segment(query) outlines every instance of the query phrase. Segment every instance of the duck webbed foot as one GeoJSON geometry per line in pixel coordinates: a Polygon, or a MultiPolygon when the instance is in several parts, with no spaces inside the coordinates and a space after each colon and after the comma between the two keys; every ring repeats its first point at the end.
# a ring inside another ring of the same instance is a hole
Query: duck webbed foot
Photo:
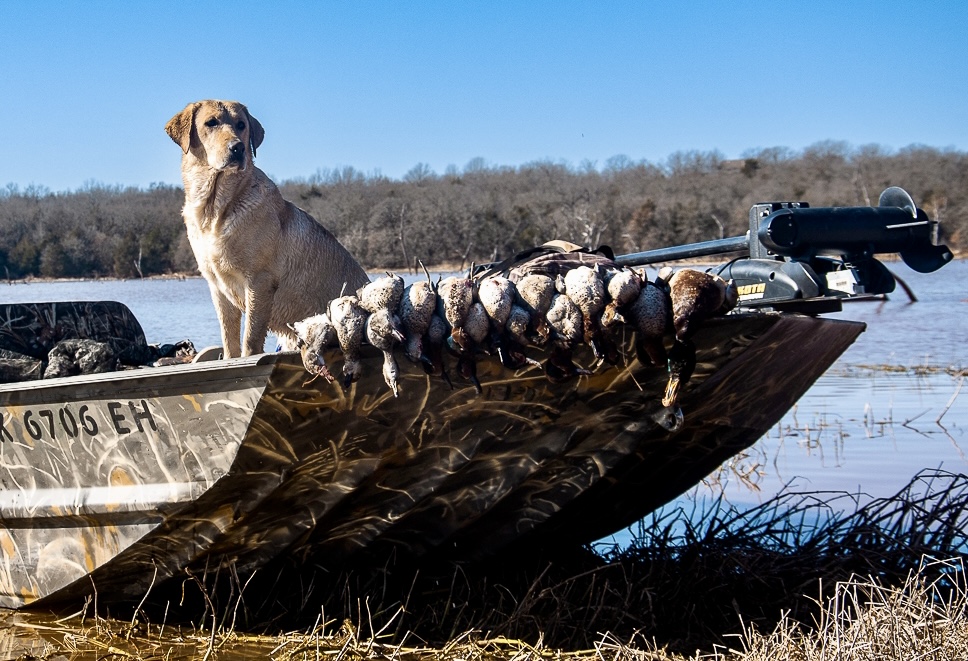
{"type": "Polygon", "coordinates": [[[534,332],[530,338],[535,345],[539,346],[543,346],[548,343],[552,336],[552,332],[550,327],[544,319],[538,319],[534,325],[534,332]]]}
{"type": "Polygon", "coordinates": [[[457,367],[460,374],[472,383],[477,393],[481,394],[483,391],[481,384],[477,376],[476,369],[476,362],[473,356],[466,354],[462,354],[458,359],[457,367]]]}
{"type": "Polygon", "coordinates": [[[619,360],[619,354],[615,343],[602,332],[596,331],[588,336],[587,341],[591,347],[594,355],[599,364],[606,363],[613,366],[618,364],[619,360]]]}
{"type": "Polygon", "coordinates": [[[561,383],[569,380],[577,376],[586,376],[594,373],[591,371],[577,366],[573,361],[571,348],[556,347],[550,354],[545,363],[545,368],[546,374],[549,380],[554,383],[561,383]]]}
{"type": "Polygon", "coordinates": [[[528,357],[521,346],[514,342],[508,339],[504,339],[497,344],[497,354],[503,366],[508,369],[517,370],[522,368],[528,365],[540,367],[541,363],[538,361],[528,357]]]}
{"type": "Polygon", "coordinates": [[[425,345],[425,352],[421,354],[419,358],[421,366],[426,374],[430,376],[441,376],[452,391],[453,385],[444,363],[444,353],[440,345],[425,345]]]}
{"type": "Polygon", "coordinates": [[[655,366],[663,366],[667,365],[668,357],[663,341],[661,337],[640,337],[636,337],[635,346],[636,356],[641,364],[646,365],[651,364],[655,366]]]}

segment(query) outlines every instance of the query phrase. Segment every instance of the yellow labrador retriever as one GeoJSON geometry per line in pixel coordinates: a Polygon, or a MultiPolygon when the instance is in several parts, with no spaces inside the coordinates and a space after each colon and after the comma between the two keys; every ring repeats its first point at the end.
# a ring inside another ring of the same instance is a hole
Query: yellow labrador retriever
{"type": "Polygon", "coordinates": [[[189,240],[200,270],[208,282],[220,325],[225,358],[262,353],[268,329],[273,331],[292,349],[297,337],[287,325],[326,310],[326,302],[339,296],[343,289],[351,293],[369,281],[363,269],[331,233],[308,214],[283,198],[274,183],[252,162],[264,137],[264,129],[240,102],[207,100],[189,104],[166,124],[166,132],[182,149],[181,171],[185,190],[183,214],[189,240]],[[240,347],[241,313],[246,315],[244,340],[240,347]]]}

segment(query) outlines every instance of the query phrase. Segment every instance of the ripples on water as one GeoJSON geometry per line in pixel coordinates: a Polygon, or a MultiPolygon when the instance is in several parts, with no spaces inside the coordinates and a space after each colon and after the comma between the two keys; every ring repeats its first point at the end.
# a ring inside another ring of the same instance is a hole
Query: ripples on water
{"type": "MultiPolygon", "coordinates": [[[[965,351],[968,323],[968,296],[962,284],[968,276],[968,261],[960,260],[933,274],[919,274],[898,263],[889,267],[911,287],[919,301],[911,304],[900,286],[885,302],[851,302],[835,317],[867,322],[867,330],[764,439],[752,449],[763,463],[759,497],[770,496],[788,482],[793,489],[861,491],[875,497],[891,495],[906,485],[919,469],[941,467],[958,473],[968,469],[968,387],[962,387],[968,362],[965,351]]],[[[727,492],[737,500],[750,500],[749,490],[736,489],[727,492]]]]}
{"type": "MultiPolygon", "coordinates": [[[[958,260],[934,274],[917,274],[898,262],[888,266],[912,288],[920,301],[911,305],[900,287],[887,301],[850,303],[835,317],[866,322],[869,328],[765,438],[683,498],[701,498],[723,491],[733,504],[760,502],[787,485],[798,490],[838,490],[887,497],[901,488],[921,469],[942,467],[955,473],[968,470],[968,388],[957,372],[968,367],[965,349],[968,325],[968,295],[963,284],[968,280],[968,260],[958,260]],[[903,366],[904,371],[888,371],[884,367],[903,366]]],[[[192,278],[181,280],[88,281],[0,285],[0,300],[7,302],[70,300],[119,300],[130,307],[142,324],[149,342],[160,343],[191,339],[198,348],[220,343],[216,317],[204,279],[192,278]]],[[[276,342],[270,337],[266,346],[271,350],[276,342]]]]}

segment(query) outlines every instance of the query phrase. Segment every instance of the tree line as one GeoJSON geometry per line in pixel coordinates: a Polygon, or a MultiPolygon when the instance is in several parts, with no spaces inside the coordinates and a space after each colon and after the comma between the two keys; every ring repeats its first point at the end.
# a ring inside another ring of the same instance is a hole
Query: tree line
{"type": "MultiPolygon", "coordinates": [[[[813,206],[876,205],[881,190],[894,184],[905,188],[932,219],[941,220],[944,242],[957,251],[968,249],[968,153],[915,145],[894,152],[872,145],[855,148],[840,142],[822,142],[798,152],[779,147],[752,151],[740,159],[727,160],[719,152],[679,152],[659,164],[615,156],[600,166],[586,162],[577,167],[544,160],[516,167],[490,166],[480,158],[439,175],[420,163],[399,180],[365,174],[350,167],[321,171],[304,179],[281,182],[282,195],[323,222],[367,269],[406,270],[419,259],[429,266],[494,261],[555,238],[591,247],[607,244],[618,254],[745,234],[749,207],[760,201],[807,201],[813,206]]],[[[31,277],[133,277],[198,271],[180,215],[184,195],[181,187],[159,184],[143,189],[90,184],[73,192],[55,193],[35,185],[22,190],[12,184],[0,191],[0,275],[9,279],[31,277]]]]}

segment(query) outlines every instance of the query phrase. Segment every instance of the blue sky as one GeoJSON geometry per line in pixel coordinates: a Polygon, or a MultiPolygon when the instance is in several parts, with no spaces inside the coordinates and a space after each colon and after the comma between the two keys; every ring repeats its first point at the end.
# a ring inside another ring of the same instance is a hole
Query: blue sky
{"type": "Polygon", "coordinates": [[[145,187],[153,182],[180,183],[178,149],[162,130],[167,120],[191,101],[209,97],[243,101],[267,130],[256,164],[278,181],[345,166],[398,179],[419,162],[440,173],[481,156],[489,165],[517,165],[538,160],[603,163],[615,154],[660,163],[676,151],[717,150],[730,159],[756,148],[781,146],[797,150],[826,139],[898,149],[913,144],[968,150],[968,1],[787,2],[783,0],[703,2],[285,2],[0,2],[0,185],[41,185],[55,191],[74,190],[91,183],[145,187]]]}

